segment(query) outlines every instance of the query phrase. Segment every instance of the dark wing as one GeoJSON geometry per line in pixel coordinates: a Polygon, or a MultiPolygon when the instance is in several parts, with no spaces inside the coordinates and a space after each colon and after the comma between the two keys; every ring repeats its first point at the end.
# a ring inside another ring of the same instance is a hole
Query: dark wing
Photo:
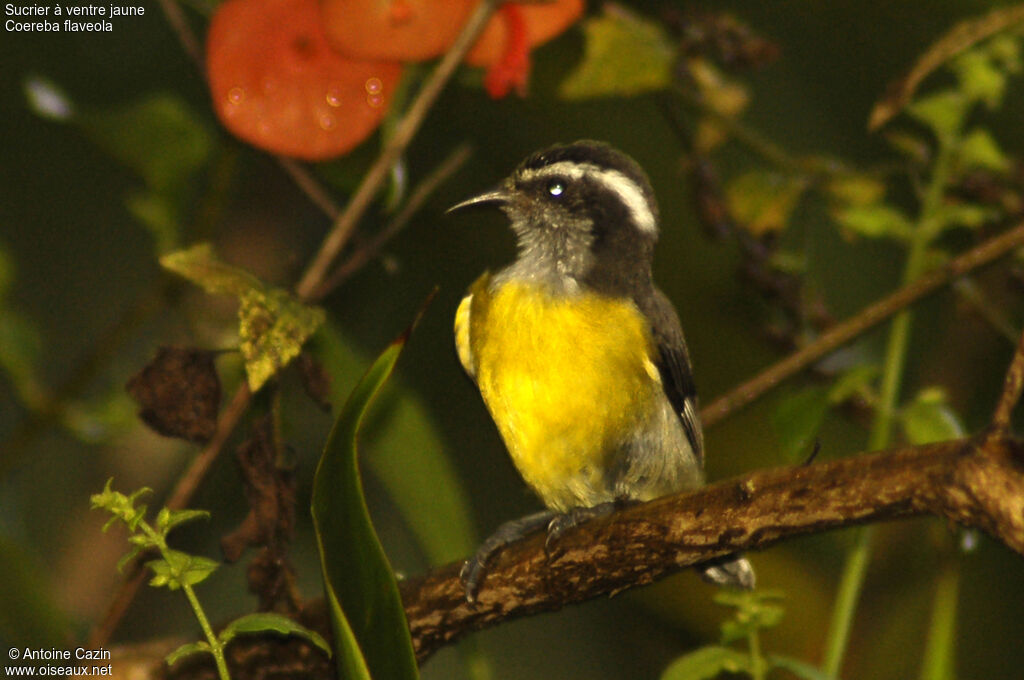
{"type": "Polygon", "coordinates": [[[667,297],[655,287],[651,295],[637,301],[642,311],[649,321],[657,351],[656,364],[660,374],[664,391],[679,418],[699,464],[703,467],[703,434],[698,412],[697,397],[688,353],[682,329],[674,308],[667,297]]]}

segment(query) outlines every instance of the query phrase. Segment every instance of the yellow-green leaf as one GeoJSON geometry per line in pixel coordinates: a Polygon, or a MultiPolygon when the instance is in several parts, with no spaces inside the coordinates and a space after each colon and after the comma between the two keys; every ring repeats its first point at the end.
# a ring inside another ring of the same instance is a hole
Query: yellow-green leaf
{"type": "Polygon", "coordinates": [[[262,284],[257,278],[240,268],[229,265],[218,259],[209,243],[203,243],[162,256],[159,261],[164,268],[181,276],[214,294],[231,294],[240,297],[249,290],[262,288],[262,284]]]}
{"type": "Polygon", "coordinates": [[[960,163],[965,169],[979,168],[999,172],[1006,172],[1010,166],[1010,162],[990,133],[985,128],[974,128],[961,141],[958,151],[960,163]]]}
{"type": "Polygon", "coordinates": [[[808,387],[787,396],[778,404],[773,417],[773,424],[781,451],[787,460],[796,462],[815,437],[824,421],[830,406],[827,387],[808,387]]]}
{"type": "Polygon", "coordinates": [[[883,182],[873,177],[862,174],[839,175],[830,179],[825,186],[825,189],[832,198],[843,205],[867,205],[879,202],[885,194],[887,188],[883,182]]]}
{"type": "Polygon", "coordinates": [[[943,390],[936,388],[927,388],[920,391],[913,401],[903,408],[900,416],[906,437],[911,444],[918,445],[961,438],[965,433],[962,423],[949,404],[947,396],[943,390]]]}
{"type": "Polygon", "coordinates": [[[719,676],[723,673],[750,673],[750,655],[722,646],[712,645],[703,647],[677,658],[661,675],[661,680],[710,680],[719,676]]]}
{"type": "Polygon", "coordinates": [[[884,237],[895,238],[905,238],[909,236],[911,231],[911,224],[909,220],[901,211],[890,205],[883,203],[863,206],[853,206],[846,209],[835,211],[834,216],[842,227],[859,235],[874,238],[884,237]]]}
{"type": "Polygon", "coordinates": [[[301,637],[322,650],[330,657],[331,648],[323,637],[316,632],[304,626],[298,622],[281,614],[273,612],[259,612],[242,616],[229,623],[218,635],[219,640],[225,645],[237,636],[243,634],[252,634],[275,633],[282,636],[294,636],[301,637]]]}
{"type": "Polygon", "coordinates": [[[581,99],[612,96],[631,96],[665,89],[669,86],[675,55],[674,47],[660,25],[617,7],[584,22],[585,48],[583,60],[562,83],[559,90],[561,96],[567,99],[581,99]]]}
{"type": "Polygon", "coordinates": [[[944,143],[949,143],[958,135],[970,105],[970,100],[959,91],[953,90],[944,90],[932,95],[919,99],[906,108],[908,114],[932,130],[938,140],[944,143]]]}
{"type": "Polygon", "coordinates": [[[783,230],[788,223],[791,215],[806,187],[806,181],[783,174],[760,171],[752,171],[739,176],[730,182],[726,190],[726,200],[733,218],[753,234],[758,235],[783,230]]]}
{"type": "Polygon", "coordinates": [[[241,295],[241,302],[239,310],[240,349],[244,359],[249,386],[254,392],[299,354],[304,343],[325,320],[325,313],[321,308],[305,305],[283,290],[275,289],[266,290],[250,289],[241,295]]]}
{"type": "Polygon", "coordinates": [[[212,654],[212,650],[209,644],[205,641],[197,641],[195,642],[187,643],[180,646],[165,656],[165,661],[169,667],[173,666],[181,659],[195,654],[204,653],[208,653],[212,654]]]}

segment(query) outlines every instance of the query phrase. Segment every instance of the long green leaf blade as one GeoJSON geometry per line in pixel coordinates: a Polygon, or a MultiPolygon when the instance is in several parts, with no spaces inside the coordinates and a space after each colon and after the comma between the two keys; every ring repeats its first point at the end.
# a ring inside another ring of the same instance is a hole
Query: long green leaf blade
{"type": "MultiPolygon", "coordinates": [[[[370,455],[365,458],[366,471],[378,478],[418,541],[431,565],[439,565],[455,560],[473,551],[479,543],[465,487],[448,455],[447,448],[422,398],[398,381],[390,381],[379,396],[378,408],[364,429],[364,440],[373,442],[373,449],[387,455],[370,455]],[[437,494],[436,489],[445,489],[445,494],[437,494]]],[[[342,404],[368,360],[354,347],[354,342],[328,320],[314,336],[315,350],[331,377],[331,402],[342,404]]]]}
{"type": "Polygon", "coordinates": [[[357,385],[339,414],[320,461],[314,480],[312,510],[328,599],[336,599],[338,606],[331,608],[339,675],[347,677],[364,662],[374,680],[416,679],[418,673],[407,623],[394,576],[372,524],[365,502],[359,471],[356,442],[359,429],[369,405],[390,375],[406,341],[407,332],[387,348],[373,364],[357,385]],[[353,649],[348,634],[353,635],[359,649],[353,649]],[[360,650],[362,659],[352,658],[360,650]]]}

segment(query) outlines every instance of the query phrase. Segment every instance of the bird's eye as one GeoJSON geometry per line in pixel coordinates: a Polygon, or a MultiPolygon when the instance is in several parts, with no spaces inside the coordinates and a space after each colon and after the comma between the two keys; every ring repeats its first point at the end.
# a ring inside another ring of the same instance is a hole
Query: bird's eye
{"type": "Polygon", "coordinates": [[[560,197],[564,192],[566,187],[564,182],[561,180],[553,179],[547,184],[546,189],[549,194],[554,197],[560,197]]]}

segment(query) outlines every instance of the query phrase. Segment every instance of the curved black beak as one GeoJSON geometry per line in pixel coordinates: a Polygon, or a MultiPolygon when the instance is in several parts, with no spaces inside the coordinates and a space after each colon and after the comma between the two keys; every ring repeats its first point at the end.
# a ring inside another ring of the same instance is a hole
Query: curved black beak
{"type": "Polygon", "coordinates": [[[509,202],[511,197],[505,188],[501,188],[483,193],[463,201],[449,208],[446,212],[446,214],[465,208],[477,206],[503,205],[509,202]]]}

